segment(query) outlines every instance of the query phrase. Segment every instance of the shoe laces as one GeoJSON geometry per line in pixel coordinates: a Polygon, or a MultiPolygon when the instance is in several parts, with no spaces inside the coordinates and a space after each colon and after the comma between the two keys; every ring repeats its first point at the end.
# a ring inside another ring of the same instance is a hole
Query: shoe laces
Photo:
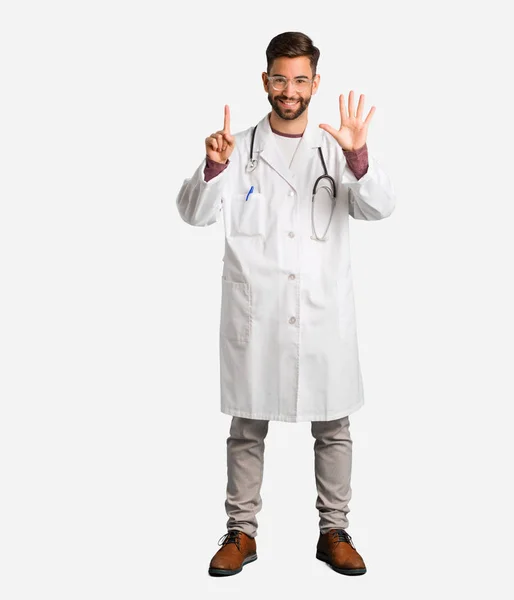
{"type": "Polygon", "coordinates": [[[237,547],[240,551],[240,538],[241,532],[237,530],[230,530],[217,541],[219,546],[224,546],[231,543],[235,543],[237,547]]]}
{"type": "Polygon", "coordinates": [[[348,543],[355,549],[351,536],[343,529],[337,529],[332,532],[332,535],[335,540],[336,538],[336,543],[342,542],[346,542],[348,543]]]}

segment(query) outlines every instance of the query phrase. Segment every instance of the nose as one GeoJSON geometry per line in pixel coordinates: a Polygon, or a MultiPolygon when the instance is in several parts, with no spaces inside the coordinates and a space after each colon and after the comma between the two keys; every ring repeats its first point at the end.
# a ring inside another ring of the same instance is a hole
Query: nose
{"type": "Polygon", "coordinates": [[[292,80],[288,80],[286,84],[286,86],[283,91],[291,97],[295,94],[296,91],[295,86],[292,80]]]}

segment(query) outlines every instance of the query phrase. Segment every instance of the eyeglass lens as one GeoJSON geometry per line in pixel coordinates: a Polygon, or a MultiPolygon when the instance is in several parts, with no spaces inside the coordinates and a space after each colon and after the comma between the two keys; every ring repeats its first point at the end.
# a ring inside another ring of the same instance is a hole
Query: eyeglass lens
{"type": "MultiPolygon", "coordinates": [[[[275,77],[269,77],[273,88],[278,91],[283,91],[286,87],[289,80],[284,77],[275,77]]],[[[312,80],[299,78],[300,79],[292,79],[293,86],[297,91],[301,91],[306,90],[309,86],[312,80]]]]}

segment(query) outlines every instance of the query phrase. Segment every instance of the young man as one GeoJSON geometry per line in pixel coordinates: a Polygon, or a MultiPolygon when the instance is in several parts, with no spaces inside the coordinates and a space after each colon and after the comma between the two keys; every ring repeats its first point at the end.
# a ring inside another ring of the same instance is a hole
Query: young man
{"type": "Polygon", "coordinates": [[[208,568],[211,575],[232,575],[257,558],[255,541],[263,472],[264,442],[270,420],[294,422],[310,421],[314,444],[320,533],[316,556],[341,574],[360,575],[367,570],[347,531],[351,485],[352,442],[349,430],[349,415],[362,407],[364,400],[357,342],[349,244],[349,219],[377,220],[391,215],[396,199],[390,180],[373,157],[368,158],[366,138],[374,107],[363,120],[364,98],[362,94],[355,112],[353,91],[349,93],[348,112],[340,95],[341,128],[308,123],[308,106],[321,81],[316,71],[319,52],[307,35],[289,31],[273,38],[266,51],[267,71],[261,75],[272,110],[253,128],[231,135],[229,107],[225,107],[224,128],[205,138],[206,156],[190,180],[185,180],[176,200],[181,219],[192,225],[205,226],[215,223],[223,210],[225,238],[220,335],[221,384],[221,411],[232,416],[227,448],[227,531],[208,568]]]}

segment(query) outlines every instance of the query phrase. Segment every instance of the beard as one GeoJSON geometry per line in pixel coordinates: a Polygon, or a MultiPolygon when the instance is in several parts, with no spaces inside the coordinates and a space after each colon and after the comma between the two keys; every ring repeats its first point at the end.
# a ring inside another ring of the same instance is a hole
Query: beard
{"type": "Polygon", "coordinates": [[[274,97],[270,94],[268,94],[268,100],[270,104],[279,117],[285,120],[293,120],[299,117],[307,108],[311,99],[311,95],[307,98],[290,99],[279,95],[274,97]],[[296,109],[289,109],[280,104],[279,100],[287,101],[288,100],[298,100],[298,104],[296,105],[296,109]]]}

